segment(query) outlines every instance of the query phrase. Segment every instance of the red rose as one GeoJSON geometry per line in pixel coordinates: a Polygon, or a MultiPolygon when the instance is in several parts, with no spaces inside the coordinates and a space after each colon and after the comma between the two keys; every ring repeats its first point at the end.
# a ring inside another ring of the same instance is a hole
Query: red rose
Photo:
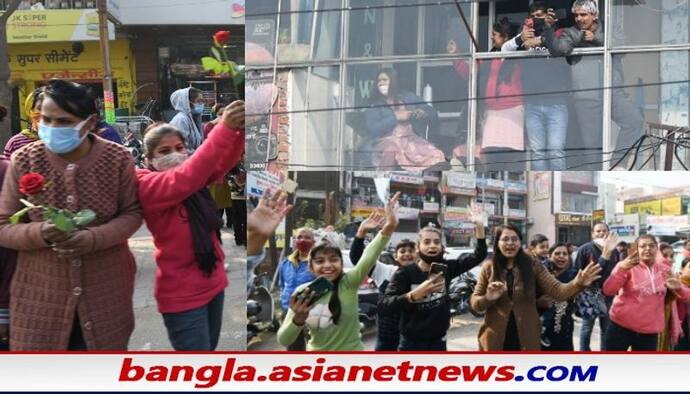
{"type": "Polygon", "coordinates": [[[230,32],[228,31],[218,31],[214,36],[214,41],[219,45],[227,45],[229,42],[230,36],[230,32]]]}
{"type": "Polygon", "coordinates": [[[45,179],[42,175],[38,173],[31,172],[22,176],[19,181],[19,189],[21,193],[28,195],[33,195],[42,192],[45,184],[45,179]]]}

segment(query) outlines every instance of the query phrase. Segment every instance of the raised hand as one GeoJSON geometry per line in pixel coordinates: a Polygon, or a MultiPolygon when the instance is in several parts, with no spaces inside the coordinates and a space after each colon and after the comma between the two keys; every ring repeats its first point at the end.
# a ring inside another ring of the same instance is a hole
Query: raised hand
{"type": "Polygon", "coordinates": [[[222,119],[226,126],[231,129],[236,130],[243,130],[245,127],[245,104],[242,100],[237,100],[228,105],[223,112],[222,119]]]}
{"type": "Polygon", "coordinates": [[[625,259],[618,264],[621,268],[622,269],[626,270],[626,271],[631,269],[635,266],[639,264],[639,258],[637,250],[635,250],[625,259]]]}
{"type": "Polygon", "coordinates": [[[247,230],[248,236],[247,255],[258,255],[266,241],[273,233],[283,219],[292,209],[292,205],[287,205],[287,194],[281,190],[271,196],[271,192],[266,190],[255,209],[247,215],[247,230]]]}
{"type": "Polygon", "coordinates": [[[604,242],[604,246],[602,250],[602,254],[606,259],[610,258],[611,254],[616,247],[619,242],[619,236],[615,233],[609,232],[607,236],[605,237],[604,242]]]}
{"type": "Polygon", "coordinates": [[[595,281],[601,277],[600,272],[601,274],[602,269],[600,265],[596,262],[590,262],[584,269],[579,271],[575,279],[576,283],[583,287],[587,287],[591,285],[595,281]]]}
{"type": "Polygon", "coordinates": [[[589,42],[591,42],[595,40],[595,36],[594,32],[587,30],[585,30],[583,36],[583,40],[589,42]]]}
{"type": "Polygon", "coordinates": [[[488,226],[488,216],[484,209],[482,205],[476,204],[473,202],[468,208],[470,212],[470,217],[471,221],[475,224],[475,234],[477,239],[485,239],[485,227],[488,226]]]}
{"type": "Polygon", "coordinates": [[[505,282],[495,281],[488,284],[485,296],[488,301],[495,301],[502,297],[502,295],[506,292],[507,288],[505,282]]]}
{"type": "Polygon", "coordinates": [[[665,284],[666,288],[670,290],[675,291],[680,290],[681,286],[681,282],[679,276],[677,275],[671,275],[670,277],[666,279],[665,284]]]}
{"type": "Polygon", "coordinates": [[[385,216],[383,212],[379,210],[376,210],[369,215],[364,221],[362,221],[357,231],[356,237],[361,239],[365,237],[366,233],[373,231],[383,226],[385,220],[385,216]]]}
{"type": "Polygon", "coordinates": [[[397,192],[389,201],[385,208],[385,222],[381,231],[382,234],[386,236],[391,236],[397,227],[398,225],[398,219],[396,215],[396,208],[401,193],[397,192]]]}
{"type": "Polygon", "coordinates": [[[550,27],[554,25],[557,21],[556,13],[555,13],[554,9],[550,8],[547,11],[547,15],[545,19],[545,23],[547,27],[550,27]]]}

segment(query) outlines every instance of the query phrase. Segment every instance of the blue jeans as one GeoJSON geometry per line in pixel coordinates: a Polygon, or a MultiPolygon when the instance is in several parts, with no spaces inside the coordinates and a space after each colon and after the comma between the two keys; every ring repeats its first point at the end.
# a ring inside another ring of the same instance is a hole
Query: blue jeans
{"type": "Polygon", "coordinates": [[[567,106],[559,104],[555,105],[543,105],[527,104],[525,112],[525,121],[527,130],[528,148],[531,157],[531,170],[536,170],[540,171],[549,170],[566,170],[565,148],[568,123],[568,113],[567,106]]]}
{"type": "Polygon", "coordinates": [[[401,336],[400,339],[399,351],[446,351],[447,347],[446,338],[444,337],[437,340],[430,340],[422,341],[414,340],[401,336]]]}
{"type": "Polygon", "coordinates": [[[207,304],[198,308],[183,312],[171,313],[162,313],[169,338],[174,349],[178,351],[213,351],[217,346],[221,327],[224,302],[224,292],[223,290],[207,304]]]}
{"type": "MultiPolygon", "coordinates": [[[[591,351],[590,346],[591,335],[594,327],[595,321],[598,317],[593,317],[595,318],[582,319],[582,325],[580,335],[580,351],[591,351]]],[[[600,350],[605,352],[606,348],[605,342],[606,338],[606,334],[609,324],[609,320],[608,316],[599,316],[600,334],[600,350]]]]}

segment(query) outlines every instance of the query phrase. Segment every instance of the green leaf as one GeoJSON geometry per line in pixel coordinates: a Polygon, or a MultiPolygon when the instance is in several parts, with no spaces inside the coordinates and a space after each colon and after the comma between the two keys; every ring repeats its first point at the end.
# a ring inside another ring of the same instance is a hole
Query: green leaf
{"type": "Polygon", "coordinates": [[[202,68],[203,67],[205,71],[210,71],[216,74],[220,74],[222,71],[222,64],[217,60],[213,58],[209,57],[203,57],[201,60],[202,64],[202,68]]]}
{"type": "Polygon", "coordinates": [[[74,216],[73,220],[76,226],[82,227],[87,225],[96,219],[96,213],[89,209],[85,209],[80,211],[74,216]]]}
{"type": "Polygon", "coordinates": [[[14,225],[19,223],[19,222],[24,215],[34,207],[25,207],[10,217],[10,223],[14,225]]]}
{"type": "Polygon", "coordinates": [[[49,220],[62,232],[68,233],[72,232],[76,228],[74,221],[70,218],[67,215],[64,211],[60,210],[49,220]]]}

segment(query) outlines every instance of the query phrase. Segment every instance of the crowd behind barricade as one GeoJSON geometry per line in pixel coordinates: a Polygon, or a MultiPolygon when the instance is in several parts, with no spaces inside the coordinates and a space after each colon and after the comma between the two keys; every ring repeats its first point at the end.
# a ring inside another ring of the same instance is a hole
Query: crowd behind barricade
{"type": "MultiPolygon", "coordinates": [[[[451,281],[477,266],[480,271],[469,306],[484,318],[477,333],[477,349],[485,351],[589,351],[592,332],[598,318],[600,334],[600,351],[653,351],[688,350],[688,304],[690,300],[690,239],[679,253],[650,235],[641,235],[633,242],[625,243],[602,222],[593,223],[591,241],[579,246],[552,242],[540,233],[527,240],[518,228],[508,224],[493,228],[493,253],[488,254],[483,213],[479,207],[471,208],[476,240],[474,251],[450,260],[445,259],[442,232],[436,227],[422,227],[416,240],[402,240],[395,245],[394,264],[386,264],[380,257],[397,226],[395,205],[400,193],[392,197],[384,210],[375,212],[360,224],[347,256],[355,268],[347,271],[341,247],[327,239],[317,242],[312,229],[302,228],[295,232],[295,252],[278,266],[280,302],[284,315],[277,337],[278,343],[289,350],[328,351],[364,350],[359,321],[356,287],[368,276],[379,289],[376,323],[376,351],[446,351],[451,317],[451,281]],[[574,347],[575,319],[581,320],[579,350],[574,347]],[[366,245],[367,233],[378,231],[377,235],[366,245]]],[[[266,193],[248,219],[248,259],[251,267],[264,258],[264,245],[282,218],[290,212],[285,192],[266,193]]]]}
{"type": "MultiPolygon", "coordinates": [[[[493,58],[479,61],[477,144],[477,171],[492,171],[519,168],[535,170],[566,170],[574,155],[583,160],[577,168],[601,169],[602,164],[603,138],[602,119],[603,97],[600,77],[602,65],[598,56],[573,55],[578,48],[599,48],[604,46],[605,29],[596,0],[574,0],[571,7],[572,20],[559,19],[547,1],[532,1],[523,20],[498,19],[491,27],[491,52],[523,52],[526,56],[515,58],[493,58]],[[531,56],[543,53],[550,56],[531,56]]],[[[442,170],[450,168],[440,138],[439,112],[429,100],[404,89],[406,75],[401,74],[403,69],[384,67],[372,76],[374,83],[370,101],[365,113],[365,133],[361,151],[366,157],[358,158],[381,170],[442,170]]],[[[631,148],[644,136],[644,109],[635,104],[623,88],[612,89],[612,119],[620,127],[608,167],[628,168],[636,162],[631,148]]],[[[460,58],[452,61],[455,72],[463,84],[471,78],[471,61],[460,58]]],[[[474,153],[467,152],[467,144],[462,137],[453,143],[451,163],[464,161],[474,153]]],[[[616,56],[613,65],[613,87],[625,84],[621,56],[616,56]]],[[[447,53],[460,56],[467,50],[460,47],[462,39],[451,37],[447,43],[447,53]]]]}
{"type": "Polygon", "coordinates": [[[201,121],[201,92],[190,88],[176,91],[171,99],[178,112],[171,124],[157,123],[149,127],[144,135],[145,168],[136,168],[131,153],[122,146],[116,131],[99,118],[96,100],[87,87],[66,80],[52,80],[26,98],[26,109],[31,119],[29,127],[12,137],[0,159],[0,243],[0,348],[13,351],[78,350],[126,350],[135,324],[133,303],[136,263],[127,241],[145,222],[152,235],[157,266],[154,295],[172,347],[176,350],[214,350],[218,343],[223,318],[224,294],[228,283],[220,231],[223,227],[222,212],[229,210],[231,200],[237,200],[240,212],[231,211],[227,218],[229,227],[235,220],[235,239],[238,246],[245,244],[244,178],[240,171],[230,171],[240,163],[244,150],[244,102],[231,102],[204,131],[201,121]]]}

